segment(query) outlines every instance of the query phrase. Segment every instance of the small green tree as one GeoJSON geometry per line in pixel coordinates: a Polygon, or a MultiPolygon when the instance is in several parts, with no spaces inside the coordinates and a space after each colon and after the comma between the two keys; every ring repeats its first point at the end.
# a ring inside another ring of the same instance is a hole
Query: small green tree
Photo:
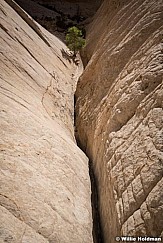
{"type": "Polygon", "coordinates": [[[77,28],[77,27],[74,26],[69,28],[67,33],[66,36],[66,43],[68,47],[72,52],[73,50],[74,56],[75,58],[77,53],[82,47],[86,46],[85,45],[85,39],[83,38],[82,31],[77,28]]]}

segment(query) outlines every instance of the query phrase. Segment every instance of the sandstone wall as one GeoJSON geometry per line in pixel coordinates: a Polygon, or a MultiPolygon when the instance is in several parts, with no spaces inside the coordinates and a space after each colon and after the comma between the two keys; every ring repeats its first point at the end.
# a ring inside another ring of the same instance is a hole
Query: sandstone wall
{"type": "Polygon", "coordinates": [[[0,67],[0,118],[1,122],[0,131],[0,149],[1,153],[0,166],[1,170],[0,177],[0,242],[25,243],[41,243],[45,242],[58,243],[78,242],[85,243],[92,242],[92,222],[90,197],[90,184],[88,172],[88,159],[75,143],[73,131],[73,120],[74,106],[73,98],[76,81],[82,70],[82,65],[76,66],[72,61],[64,44],[45,30],[35,22],[21,9],[11,0],[2,1],[0,3],[0,54],[1,58],[0,67]]]}
{"type": "Polygon", "coordinates": [[[95,175],[97,180],[99,197],[99,206],[104,237],[104,241],[107,243],[115,242],[115,236],[123,235],[140,236],[163,236],[163,153],[163,137],[162,132],[163,112],[162,108],[163,104],[162,78],[163,68],[163,47],[162,43],[163,23],[163,4],[162,0],[155,1],[151,0],[113,1],[105,1],[95,16],[94,20],[89,29],[87,36],[87,45],[85,49],[85,56],[88,64],[79,82],[76,93],[77,100],[76,109],[76,125],[78,141],[89,156],[93,164],[95,175]]]}

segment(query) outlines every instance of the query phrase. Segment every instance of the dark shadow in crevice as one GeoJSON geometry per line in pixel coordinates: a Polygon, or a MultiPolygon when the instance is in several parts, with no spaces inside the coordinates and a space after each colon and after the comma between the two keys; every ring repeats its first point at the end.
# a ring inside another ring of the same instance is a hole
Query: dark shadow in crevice
{"type": "Polygon", "coordinates": [[[89,161],[89,172],[91,184],[91,192],[92,190],[91,199],[92,210],[93,224],[93,239],[94,243],[104,243],[103,234],[101,226],[101,222],[99,210],[99,205],[98,192],[96,178],[94,172],[93,165],[91,161],[89,161]]]}
{"type": "MultiPolygon", "coordinates": [[[[86,151],[86,144],[81,144],[80,139],[78,136],[77,131],[75,128],[75,135],[77,144],[80,149],[86,154],[89,159],[89,173],[91,185],[91,202],[92,210],[93,228],[92,232],[93,238],[93,242],[96,243],[104,243],[103,231],[101,225],[101,221],[99,209],[99,200],[98,191],[97,180],[94,171],[93,164],[88,155],[86,151]]],[[[76,110],[74,106],[74,128],[76,124],[76,110]]],[[[76,105],[76,98],[74,95],[74,102],[76,105]]]]}
{"type": "MultiPolygon", "coordinates": [[[[99,198],[98,193],[97,180],[94,173],[93,164],[91,160],[89,160],[89,173],[91,185],[91,202],[92,210],[93,228],[92,232],[93,238],[93,242],[96,243],[104,243],[103,233],[101,225],[101,220],[99,210],[99,198]]],[[[77,144],[79,148],[84,147],[82,146],[81,146],[79,141],[77,141],[77,144]]],[[[85,151],[83,151],[87,156],[89,158],[85,151]]]]}

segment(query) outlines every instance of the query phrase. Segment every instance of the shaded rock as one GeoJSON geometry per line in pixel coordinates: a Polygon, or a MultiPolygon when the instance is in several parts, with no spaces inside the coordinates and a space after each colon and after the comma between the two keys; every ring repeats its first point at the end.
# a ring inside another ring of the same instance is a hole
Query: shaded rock
{"type": "Polygon", "coordinates": [[[64,40],[65,34],[65,30],[66,32],[68,28],[73,26],[77,26],[85,31],[85,28],[87,24],[91,21],[93,16],[99,7],[101,3],[101,0],[91,1],[80,0],[76,1],[75,0],[69,1],[68,0],[62,1],[55,0],[51,1],[34,0],[29,0],[28,2],[25,0],[16,0],[17,3],[26,11],[37,21],[48,30],[52,33],[56,35],[61,39],[64,40]]]}

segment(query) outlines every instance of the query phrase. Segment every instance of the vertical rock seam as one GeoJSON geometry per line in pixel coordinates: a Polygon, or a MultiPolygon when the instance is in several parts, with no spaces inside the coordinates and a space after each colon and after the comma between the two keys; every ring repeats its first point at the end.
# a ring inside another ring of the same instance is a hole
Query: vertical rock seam
{"type": "Polygon", "coordinates": [[[103,232],[101,226],[101,222],[99,210],[99,206],[98,189],[96,179],[94,174],[92,162],[90,160],[89,162],[89,172],[91,184],[91,189],[92,195],[91,193],[92,209],[93,229],[93,237],[94,243],[103,243],[103,232]]]}
{"type": "MultiPolygon", "coordinates": [[[[92,228],[93,242],[96,243],[103,243],[103,232],[101,226],[101,222],[99,210],[99,206],[98,191],[97,182],[94,173],[94,171],[92,163],[89,158],[89,161],[88,163],[89,167],[89,172],[91,187],[91,199],[92,211],[93,229],[92,228]]],[[[75,110],[76,102],[76,97],[74,94],[74,122],[75,136],[78,147],[85,153],[86,153],[85,149],[83,146],[80,142],[80,140],[77,135],[78,134],[76,128],[76,108],[75,110]]],[[[90,158],[88,156],[86,157],[90,158]]]]}
{"type": "MultiPolygon", "coordinates": [[[[98,193],[98,189],[96,179],[94,173],[92,162],[89,159],[89,173],[91,185],[91,199],[92,211],[93,229],[92,228],[93,242],[96,243],[103,243],[103,232],[101,226],[101,222],[99,210],[99,204],[98,193]]],[[[76,136],[76,139],[78,147],[82,149],[80,142],[76,136]]],[[[85,153],[84,149],[83,152],[85,153]]]]}

